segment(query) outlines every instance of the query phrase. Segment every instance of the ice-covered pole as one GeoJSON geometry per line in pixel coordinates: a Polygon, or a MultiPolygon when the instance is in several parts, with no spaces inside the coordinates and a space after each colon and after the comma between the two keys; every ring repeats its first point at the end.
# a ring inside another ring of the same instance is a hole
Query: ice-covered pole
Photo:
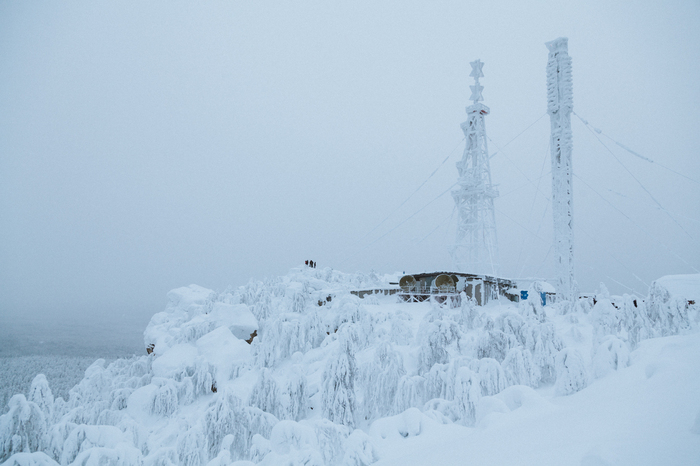
{"type": "Polygon", "coordinates": [[[560,38],[546,43],[549,53],[547,68],[547,110],[550,117],[551,129],[552,197],[554,228],[555,271],[557,278],[557,292],[562,298],[573,302],[575,297],[574,266],[573,216],[572,163],[572,146],[571,115],[573,108],[572,73],[571,59],[568,54],[568,38],[560,38]]]}
{"type": "Polygon", "coordinates": [[[478,80],[485,75],[482,70],[484,63],[477,60],[470,63],[472,70],[470,75],[476,81],[470,86],[472,105],[466,108],[468,119],[461,125],[466,141],[465,149],[462,159],[456,163],[459,175],[458,186],[452,193],[458,213],[458,220],[456,240],[451,252],[455,271],[497,276],[499,259],[496,231],[494,199],[498,196],[498,191],[492,183],[491,178],[485,123],[485,116],[489,114],[489,108],[481,103],[483,87],[478,80]]]}

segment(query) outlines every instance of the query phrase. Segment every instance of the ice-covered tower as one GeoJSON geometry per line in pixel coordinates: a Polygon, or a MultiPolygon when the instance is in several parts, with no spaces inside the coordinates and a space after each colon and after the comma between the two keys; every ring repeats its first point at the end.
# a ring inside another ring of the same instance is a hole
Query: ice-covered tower
{"type": "Polygon", "coordinates": [[[468,120],[460,125],[467,141],[462,159],[456,164],[459,173],[458,186],[452,193],[459,214],[456,241],[452,251],[452,258],[456,271],[479,274],[496,275],[498,270],[498,250],[495,221],[494,200],[498,194],[491,181],[490,167],[485,128],[485,116],[489,114],[489,108],[479,102],[483,101],[482,92],[483,88],[478,79],[484,76],[482,71],[483,63],[479,60],[470,63],[472,70],[470,76],[475,78],[475,84],[470,86],[472,105],[466,108],[468,120]]]}
{"type": "Polygon", "coordinates": [[[547,104],[551,125],[551,138],[550,142],[552,170],[552,204],[554,227],[555,270],[557,279],[557,293],[565,299],[573,301],[575,290],[574,271],[572,163],[572,146],[571,115],[573,108],[572,75],[571,59],[568,54],[568,38],[559,38],[546,44],[549,51],[547,67],[547,104]]]}

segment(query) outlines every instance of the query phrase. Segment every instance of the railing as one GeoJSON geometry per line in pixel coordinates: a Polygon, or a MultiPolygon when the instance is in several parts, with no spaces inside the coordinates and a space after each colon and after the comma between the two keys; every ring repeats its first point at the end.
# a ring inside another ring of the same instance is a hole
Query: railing
{"type": "Polygon", "coordinates": [[[456,288],[453,286],[444,286],[440,287],[432,286],[426,286],[416,285],[414,286],[405,286],[400,288],[399,294],[457,294],[456,288]]]}

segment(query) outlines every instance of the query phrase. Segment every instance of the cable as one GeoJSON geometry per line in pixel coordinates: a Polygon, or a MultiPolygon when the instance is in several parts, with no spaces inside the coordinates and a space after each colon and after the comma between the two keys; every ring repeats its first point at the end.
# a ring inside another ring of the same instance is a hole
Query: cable
{"type": "Polygon", "coordinates": [[[505,217],[510,220],[518,226],[535,237],[541,240],[542,241],[547,242],[547,241],[531,231],[516,221],[511,217],[506,214],[502,211],[496,208],[495,207],[495,211],[499,213],[505,217]]]}
{"type": "Polygon", "coordinates": [[[688,233],[683,227],[658,201],[651,193],[634,175],[604,143],[600,139],[586,124],[586,127],[591,133],[606,149],[615,159],[629,174],[649,196],[657,205],[658,207],[662,209],[681,230],[690,238],[695,242],[695,238],[688,233]]]}
{"type": "MultiPolygon", "coordinates": [[[[544,112],[543,114],[527,127],[519,133],[504,145],[503,148],[507,147],[507,146],[537,123],[538,122],[548,113],[544,112]]],[[[495,152],[489,157],[489,160],[495,156],[501,149],[500,149],[495,152]]]]}
{"type": "Polygon", "coordinates": [[[591,186],[578,176],[579,175],[574,174],[574,176],[592,191],[596,194],[615,210],[627,219],[634,225],[656,242],[664,246],[671,254],[694,270],[696,272],[700,272],[692,265],[686,261],[680,256],[671,250],[669,246],[664,243],[656,238],[650,233],[639,225],[622,211],[616,207],[599,193],[591,186]]]}
{"type": "Polygon", "coordinates": [[[367,245],[363,250],[380,240],[404,224],[431,204],[448,192],[455,186],[459,183],[456,182],[436,197],[411,215],[403,221],[387,232],[386,233],[367,245]]]}
{"type": "Polygon", "coordinates": [[[639,158],[648,162],[656,165],[697,184],[700,184],[700,182],[681,173],[663,165],[636,152],[631,149],[625,145],[619,142],[599,129],[590,125],[588,121],[580,116],[575,112],[573,112],[576,117],[585,125],[596,132],[596,133],[601,134],[629,153],[639,158]]]}
{"type": "Polygon", "coordinates": [[[349,247],[353,247],[375,231],[387,220],[409,201],[413,195],[415,195],[435,174],[446,162],[452,155],[457,147],[465,140],[464,136],[460,141],[450,152],[435,170],[419,185],[417,189],[412,192],[402,203],[381,221],[373,228],[349,247]]]}
{"type": "Polygon", "coordinates": [[[421,243],[430,236],[441,227],[445,224],[446,221],[451,221],[452,217],[453,216],[456,209],[456,204],[453,208],[452,213],[442,221],[439,223],[437,227],[416,243],[416,244],[420,244],[421,243]]]}
{"type": "MultiPolygon", "coordinates": [[[[534,185],[534,181],[529,179],[525,173],[517,166],[514,161],[507,156],[503,150],[499,147],[497,143],[487,136],[487,137],[491,143],[492,142],[503,154],[510,163],[515,167],[528,182],[534,185]]],[[[538,189],[537,188],[537,192],[539,192],[545,199],[549,200],[549,197],[544,193],[538,189]]]]}
{"type": "MultiPolygon", "coordinates": [[[[501,199],[510,195],[510,194],[514,193],[523,188],[530,185],[532,183],[526,182],[517,187],[503,194],[499,193],[499,194],[498,198],[501,199]]],[[[551,170],[550,170],[534,180],[533,181],[537,181],[542,178],[549,176],[551,174],[551,170]]]]}
{"type": "MultiPolygon", "coordinates": [[[[649,285],[645,282],[633,272],[621,261],[613,254],[608,250],[602,246],[602,243],[597,241],[589,234],[578,224],[577,229],[579,230],[590,239],[591,239],[593,243],[600,247],[600,249],[611,257],[617,262],[636,279],[649,288],[649,285]]],[[[607,279],[608,278],[626,288],[638,293],[638,291],[634,289],[630,288],[615,280],[606,274],[607,279]]],[[[601,270],[594,266],[593,267],[600,271],[601,270]]],[[[642,296],[641,292],[639,296],[642,296]]]]}
{"type": "MultiPolygon", "coordinates": [[[[539,189],[540,183],[543,175],[546,162],[550,150],[551,140],[549,144],[548,142],[547,150],[543,159],[540,175],[538,178],[537,184],[535,188],[536,192],[540,190],[539,189]]],[[[525,243],[525,239],[523,237],[519,251],[518,257],[515,264],[519,264],[521,258],[525,243]]],[[[536,196],[533,196],[533,200],[530,211],[527,218],[531,217],[535,207],[536,200],[536,196]]],[[[523,263],[521,270],[519,274],[522,275],[522,272],[525,266],[528,261],[530,256],[527,257],[523,263]]],[[[544,214],[540,221],[537,232],[538,234],[544,219],[544,214]]],[[[549,205],[549,201],[548,203],[545,211],[545,213],[549,205]]]]}

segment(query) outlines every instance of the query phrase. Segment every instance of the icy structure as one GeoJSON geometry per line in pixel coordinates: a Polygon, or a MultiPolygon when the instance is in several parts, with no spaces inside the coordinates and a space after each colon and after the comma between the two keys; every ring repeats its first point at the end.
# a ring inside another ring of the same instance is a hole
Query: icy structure
{"type": "Polygon", "coordinates": [[[557,282],[556,286],[558,295],[571,302],[575,299],[573,225],[572,150],[571,113],[573,109],[572,73],[571,60],[568,54],[568,38],[559,38],[546,44],[549,51],[547,66],[547,111],[550,116],[551,128],[550,146],[552,169],[552,206],[554,222],[554,253],[557,282]]]}
{"type": "MultiPolygon", "coordinates": [[[[700,290],[700,275],[656,280],[646,300],[628,296],[614,297],[602,286],[595,300],[568,311],[529,303],[480,307],[465,299],[459,308],[433,303],[396,303],[395,297],[382,295],[359,299],[349,291],[360,286],[383,286],[396,279],[301,267],[285,276],[218,293],[195,285],[170,291],[165,311],[154,315],[143,336],[150,354],[110,363],[98,359],[86,370],[84,379],[70,390],[68,399],[54,397],[46,377],[37,374],[27,394],[14,394],[0,420],[0,463],[23,465],[249,465],[369,465],[380,459],[379,442],[396,442],[450,426],[459,429],[479,428],[524,406],[529,411],[546,402],[534,389],[553,386],[553,396],[567,396],[593,387],[597,380],[627,369],[634,359],[630,353],[646,339],[689,332],[699,325],[696,301],[677,294],[681,281],[688,296],[700,290]]],[[[648,378],[661,365],[647,368],[648,378]]]]}
{"type": "Polygon", "coordinates": [[[490,111],[488,107],[480,103],[483,99],[482,94],[483,87],[479,82],[479,78],[484,76],[482,70],[483,62],[478,60],[470,63],[473,70],[470,75],[475,78],[475,84],[471,86],[473,104],[467,108],[468,120],[461,125],[466,141],[466,147],[462,158],[457,164],[459,176],[458,182],[459,186],[452,193],[458,213],[458,221],[456,241],[451,252],[455,271],[478,274],[497,275],[499,260],[495,219],[494,200],[499,194],[492,184],[485,126],[485,117],[490,111]]]}

